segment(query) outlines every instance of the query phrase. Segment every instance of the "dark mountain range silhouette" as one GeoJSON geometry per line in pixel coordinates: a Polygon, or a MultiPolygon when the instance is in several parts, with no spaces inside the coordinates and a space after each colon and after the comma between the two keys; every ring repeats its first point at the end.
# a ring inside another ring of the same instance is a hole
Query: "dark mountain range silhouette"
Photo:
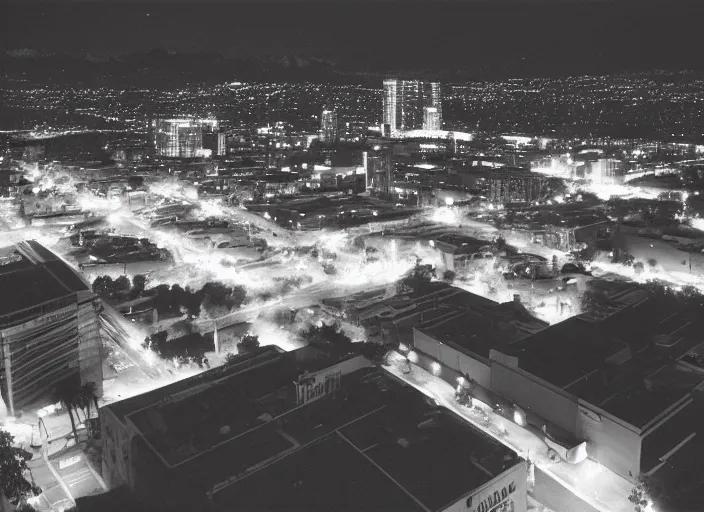
{"type": "Polygon", "coordinates": [[[239,81],[297,82],[301,81],[341,83],[366,81],[365,77],[350,70],[341,70],[332,62],[326,60],[296,56],[227,58],[215,53],[199,53],[187,54],[158,49],[116,57],[106,57],[92,54],[74,55],[63,53],[53,53],[24,49],[17,49],[0,54],[0,66],[5,80],[43,84],[50,83],[68,85],[153,88],[170,88],[194,84],[212,84],[239,81]]]}

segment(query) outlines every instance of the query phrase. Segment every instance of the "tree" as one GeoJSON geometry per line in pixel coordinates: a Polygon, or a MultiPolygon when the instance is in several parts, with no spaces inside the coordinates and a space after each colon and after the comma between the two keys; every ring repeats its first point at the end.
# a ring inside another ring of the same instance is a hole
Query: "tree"
{"type": "Polygon", "coordinates": [[[93,382],[87,382],[79,388],[74,400],[76,406],[82,409],[86,418],[90,418],[90,410],[91,406],[95,406],[95,412],[97,413],[99,409],[98,399],[96,392],[96,384],[93,382]]]}
{"type": "Polygon", "coordinates": [[[244,287],[239,285],[235,285],[232,289],[230,296],[230,305],[231,309],[236,309],[240,307],[245,301],[247,297],[247,293],[244,287]]]}
{"type": "Polygon", "coordinates": [[[160,315],[172,312],[172,296],[170,287],[164,283],[149,290],[150,294],[155,297],[154,303],[157,310],[160,315]]]}
{"type": "Polygon", "coordinates": [[[132,282],[132,293],[134,297],[138,297],[142,295],[146,289],[147,279],[146,275],[138,274],[133,277],[132,282]]]}
{"type": "Polygon", "coordinates": [[[210,296],[206,296],[203,300],[200,306],[200,313],[203,318],[207,318],[214,319],[222,317],[228,314],[230,311],[226,304],[218,302],[210,296]]]}
{"type": "Polygon", "coordinates": [[[237,344],[238,354],[244,354],[250,352],[260,346],[260,344],[258,336],[250,333],[247,333],[242,337],[240,342],[237,344]]]}
{"type": "Polygon", "coordinates": [[[649,493],[649,487],[647,482],[644,478],[640,478],[632,490],[628,498],[629,501],[635,505],[634,512],[646,512],[649,504],[650,504],[649,493]]]}
{"type": "Polygon", "coordinates": [[[360,352],[368,359],[378,365],[384,364],[386,360],[386,357],[391,349],[389,345],[371,342],[364,342],[366,343],[361,343],[360,352]]]}
{"type": "Polygon", "coordinates": [[[426,289],[436,275],[435,269],[430,264],[423,265],[421,259],[417,258],[414,267],[402,281],[403,285],[407,286],[415,291],[418,291],[426,289]]]}
{"type": "MultiPolygon", "coordinates": [[[[202,297],[200,292],[196,292],[189,287],[186,287],[183,297],[183,301],[180,305],[185,308],[188,315],[193,316],[198,316],[200,313],[202,297]]],[[[178,285],[174,285],[175,287],[178,285]]]]}
{"type": "Polygon", "coordinates": [[[32,455],[24,450],[13,446],[14,438],[9,432],[0,429],[0,476],[0,489],[6,499],[16,506],[23,502],[31,494],[37,491],[29,481],[23,476],[27,470],[27,460],[31,460],[32,455]]]}
{"type": "Polygon", "coordinates": [[[580,297],[580,310],[582,314],[593,314],[600,315],[602,312],[610,309],[612,305],[606,294],[603,292],[591,289],[584,291],[580,297]]]}
{"type": "Polygon", "coordinates": [[[65,379],[57,384],[55,389],[55,393],[58,399],[63,405],[63,407],[67,410],[70,420],[75,441],[78,442],[78,437],[75,419],[73,414],[75,410],[80,388],[80,379],[76,376],[65,379]]]}
{"type": "Polygon", "coordinates": [[[352,345],[352,340],[342,331],[337,323],[329,324],[322,323],[319,325],[312,325],[307,329],[301,331],[300,336],[313,345],[332,345],[344,351],[350,350],[352,345]]]}
{"type": "Polygon", "coordinates": [[[219,305],[226,306],[230,295],[233,290],[220,282],[208,282],[202,287],[201,292],[205,301],[206,297],[215,305],[219,305]]]}
{"type": "Polygon", "coordinates": [[[92,285],[92,291],[97,294],[100,298],[107,299],[113,297],[115,293],[115,286],[113,281],[110,276],[97,276],[92,285]]]}
{"type": "Polygon", "coordinates": [[[171,286],[170,293],[171,310],[175,313],[180,312],[182,308],[186,307],[188,300],[188,292],[179,285],[175,284],[171,286]]]}
{"type": "Polygon", "coordinates": [[[121,275],[113,282],[114,288],[114,293],[116,297],[124,298],[130,290],[132,286],[129,278],[125,275],[121,275]]]}
{"type": "Polygon", "coordinates": [[[452,283],[456,277],[456,273],[454,271],[450,270],[445,270],[443,273],[443,281],[447,282],[448,283],[452,283]]]}
{"type": "Polygon", "coordinates": [[[647,262],[650,267],[654,267],[657,266],[657,260],[653,258],[649,258],[647,262]]]}

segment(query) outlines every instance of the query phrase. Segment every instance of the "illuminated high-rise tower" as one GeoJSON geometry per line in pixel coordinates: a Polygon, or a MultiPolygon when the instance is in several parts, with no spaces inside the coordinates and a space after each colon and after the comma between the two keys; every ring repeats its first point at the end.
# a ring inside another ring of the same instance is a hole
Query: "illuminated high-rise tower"
{"type": "Polygon", "coordinates": [[[334,143],[339,141],[339,129],[337,112],[333,110],[326,110],[328,109],[322,111],[320,127],[320,140],[325,143],[334,143]]]}
{"type": "Polygon", "coordinates": [[[423,130],[441,130],[441,122],[438,111],[437,107],[424,107],[423,130]]]}
{"type": "Polygon", "coordinates": [[[217,155],[219,156],[223,156],[225,155],[227,150],[226,145],[226,134],[220,131],[217,135],[217,155]]]}
{"type": "Polygon", "coordinates": [[[193,158],[199,156],[203,149],[203,133],[205,129],[211,132],[217,129],[217,121],[212,119],[196,119],[185,118],[181,119],[155,119],[152,124],[156,154],[165,157],[193,158]]]}
{"type": "Polygon", "coordinates": [[[383,123],[390,124],[392,133],[408,130],[429,129],[440,129],[442,125],[442,96],[440,83],[389,79],[383,81],[383,123]],[[430,119],[433,128],[425,128],[426,108],[433,109],[430,119]]]}

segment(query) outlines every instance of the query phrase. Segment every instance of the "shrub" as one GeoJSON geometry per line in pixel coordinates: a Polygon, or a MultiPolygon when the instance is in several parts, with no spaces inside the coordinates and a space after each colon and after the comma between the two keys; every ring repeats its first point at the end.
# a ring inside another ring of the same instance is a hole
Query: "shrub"
{"type": "Polygon", "coordinates": [[[248,353],[260,346],[260,344],[258,336],[250,333],[247,333],[242,337],[240,342],[237,345],[237,349],[239,354],[243,354],[248,353]]]}

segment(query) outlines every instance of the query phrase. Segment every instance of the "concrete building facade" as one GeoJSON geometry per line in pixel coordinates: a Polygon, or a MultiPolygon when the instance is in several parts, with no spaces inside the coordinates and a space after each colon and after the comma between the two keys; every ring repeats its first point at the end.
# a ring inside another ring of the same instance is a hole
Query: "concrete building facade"
{"type": "Polygon", "coordinates": [[[99,328],[99,300],[77,273],[50,251],[34,241],[26,241],[6,249],[0,260],[0,285],[5,290],[15,290],[0,302],[0,391],[10,414],[16,414],[24,408],[51,399],[55,386],[69,378],[81,383],[93,382],[98,396],[102,396],[102,345],[99,328]]]}

